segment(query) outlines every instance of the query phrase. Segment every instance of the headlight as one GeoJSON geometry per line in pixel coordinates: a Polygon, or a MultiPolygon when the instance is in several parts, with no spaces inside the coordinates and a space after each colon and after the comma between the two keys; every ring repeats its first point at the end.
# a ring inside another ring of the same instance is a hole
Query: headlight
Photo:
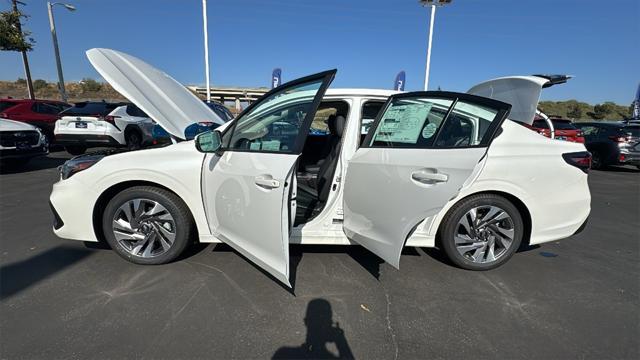
{"type": "Polygon", "coordinates": [[[92,166],[100,160],[106,156],[103,154],[97,154],[93,155],[82,155],[71,159],[67,161],[60,167],[60,171],[61,179],[64,180],[79,172],[87,169],[92,166]]]}

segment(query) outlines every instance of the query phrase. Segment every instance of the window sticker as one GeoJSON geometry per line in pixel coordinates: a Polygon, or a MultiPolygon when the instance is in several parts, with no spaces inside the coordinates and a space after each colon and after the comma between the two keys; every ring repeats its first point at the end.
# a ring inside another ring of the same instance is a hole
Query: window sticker
{"type": "Polygon", "coordinates": [[[401,105],[392,107],[385,113],[376,137],[376,141],[381,141],[405,143],[416,143],[420,134],[423,125],[432,107],[432,103],[422,104],[417,104],[413,103],[411,104],[401,105]]]}
{"type": "Polygon", "coordinates": [[[262,141],[262,150],[269,151],[280,151],[280,146],[281,142],[278,140],[271,140],[267,141],[262,141]]]}
{"type": "Polygon", "coordinates": [[[422,132],[422,136],[424,139],[428,139],[432,137],[435,133],[437,129],[437,125],[433,123],[429,123],[423,128],[422,132]]]}

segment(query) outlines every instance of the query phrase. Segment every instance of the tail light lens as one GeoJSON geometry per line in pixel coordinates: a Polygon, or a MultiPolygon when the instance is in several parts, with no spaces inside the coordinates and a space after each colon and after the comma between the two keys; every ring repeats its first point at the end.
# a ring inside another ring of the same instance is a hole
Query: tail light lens
{"type": "Polygon", "coordinates": [[[115,127],[116,127],[116,129],[120,130],[116,124],[115,122],[117,118],[120,118],[120,116],[117,116],[107,115],[103,117],[102,116],[102,120],[109,123],[115,127]]]}
{"type": "Polygon", "coordinates": [[[623,136],[608,136],[610,137],[608,138],[617,143],[622,143],[627,141],[628,139],[627,137],[623,136]]]}
{"type": "Polygon", "coordinates": [[[620,154],[619,157],[619,161],[621,162],[623,162],[627,159],[626,158],[625,154],[620,154]]]}
{"type": "Polygon", "coordinates": [[[570,165],[574,166],[578,168],[587,174],[591,166],[592,158],[591,153],[585,151],[583,152],[578,152],[568,153],[562,154],[563,159],[570,165]]]}

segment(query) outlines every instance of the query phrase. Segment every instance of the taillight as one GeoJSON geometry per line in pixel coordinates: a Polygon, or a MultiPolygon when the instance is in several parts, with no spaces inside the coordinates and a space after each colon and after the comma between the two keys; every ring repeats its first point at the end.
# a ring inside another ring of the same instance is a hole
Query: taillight
{"type": "Polygon", "coordinates": [[[615,142],[618,143],[626,142],[628,140],[627,137],[623,136],[609,136],[609,140],[610,139],[615,142]]]}
{"type": "Polygon", "coordinates": [[[580,169],[587,174],[591,166],[592,158],[591,153],[585,151],[583,152],[578,152],[568,153],[562,154],[563,159],[570,165],[574,166],[580,169]]]}
{"type": "Polygon", "coordinates": [[[626,158],[625,154],[622,154],[622,152],[619,156],[619,160],[620,162],[624,162],[626,159],[626,158]]]}
{"type": "Polygon", "coordinates": [[[115,122],[117,118],[120,118],[120,116],[117,116],[107,115],[103,117],[101,117],[102,120],[107,122],[113,125],[116,129],[120,130],[116,124],[115,122]]]}

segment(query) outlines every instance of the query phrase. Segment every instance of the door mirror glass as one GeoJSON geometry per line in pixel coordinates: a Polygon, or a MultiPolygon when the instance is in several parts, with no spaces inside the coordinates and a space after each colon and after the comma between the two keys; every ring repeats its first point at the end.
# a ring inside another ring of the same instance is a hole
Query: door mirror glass
{"type": "Polygon", "coordinates": [[[195,143],[196,149],[200,152],[206,153],[210,153],[215,152],[220,149],[221,145],[221,137],[219,131],[209,131],[198,134],[195,138],[195,143]]]}

